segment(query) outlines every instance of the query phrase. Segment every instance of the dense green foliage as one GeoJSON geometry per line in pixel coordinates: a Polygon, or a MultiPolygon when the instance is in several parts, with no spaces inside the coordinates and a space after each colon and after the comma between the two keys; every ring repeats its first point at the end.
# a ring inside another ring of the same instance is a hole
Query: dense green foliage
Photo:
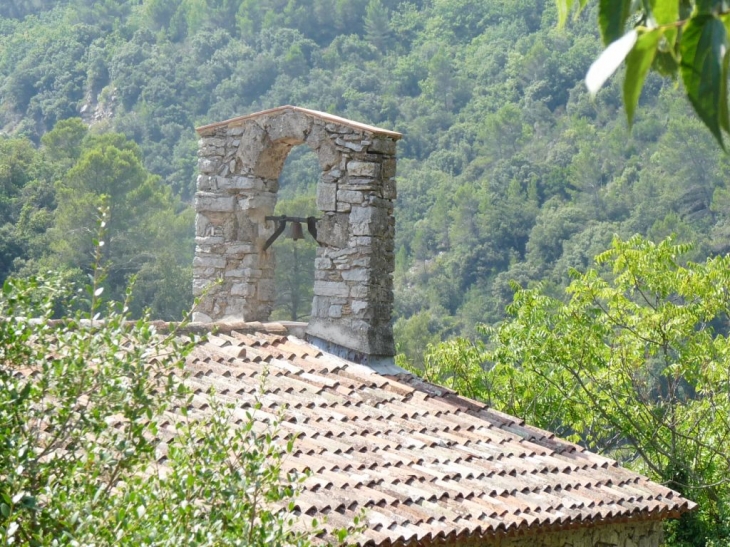
{"type": "Polygon", "coordinates": [[[666,240],[656,245],[637,236],[626,243],[615,239],[610,250],[597,256],[597,269],[575,274],[562,299],[549,296],[539,289],[517,290],[508,320],[495,329],[486,329],[487,340],[472,342],[461,337],[431,348],[426,357],[425,376],[582,444],[592,450],[604,452],[698,502],[701,509],[669,525],[669,544],[679,546],[729,545],[730,539],[730,453],[730,385],[727,380],[730,361],[730,259],[727,255],[696,263],[684,263],[689,247],[666,240]]]}
{"type": "MultiPolygon", "coordinates": [[[[724,132],[730,132],[727,85],[728,77],[728,30],[730,26],[730,7],[726,0],[657,0],[638,2],[627,0],[599,0],[598,5],[598,23],[606,50],[592,66],[586,77],[587,87],[595,93],[623,61],[626,65],[624,84],[624,100],[629,124],[633,119],[647,72],[652,69],[661,74],[675,78],[680,75],[689,101],[700,118],[724,148],[724,132]]],[[[574,4],[575,0],[556,0],[563,24],[574,4]]],[[[578,7],[584,8],[589,0],[578,0],[578,7]]]]}
{"type": "MultiPolygon", "coordinates": [[[[188,212],[181,211],[194,193],[197,145],[193,126],[284,104],[299,104],[400,131],[397,220],[396,329],[400,347],[417,364],[427,343],[457,333],[474,334],[474,324],[499,322],[511,297],[510,278],[526,285],[541,281],[553,291],[565,285],[568,267],[582,268],[618,234],[626,238],[638,232],[658,239],[675,232],[681,242],[693,241],[695,258],[728,251],[730,200],[726,182],[728,162],[674,83],[650,72],[631,133],[622,114],[621,82],[611,79],[592,101],[582,80],[599,51],[596,5],[589,4],[580,16],[560,30],[556,5],[552,0],[164,0],[87,2],[39,0],[9,4],[0,17],[0,122],[8,137],[1,138],[0,203],[0,275],[33,273],[58,265],[82,272],[90,259],[67,226],[85,218],[65,197],[80,192],[91,205],[112,179],[129,176],[119,210],[136,216],[122,219],[118,241],[109,243],[119,269],[108,278],[121,295],[122,278],[139,271],[137,303],[152,306],[154,314],[171,318],[187,305],[191,243],[188,212]],[[73,122],[57,123],[78,116],[93,126],[77,145],[73,122]],[[92,183],[93,168],[102,161],[108,174],[92,183]],[[155,197],[149,208],[136,200],[147,191],[155,197]],[[135,145],[108,135],[119,132],[135,145]]],[[[280,210],[305,211],[319,173],[315,158],[294,149],[285,169],[280,210]]],[[[291,264],[290,243],[277,243],[280,265],[291,264]]],[[[292,317],[290,301],[277,309],[277,317],[292,317]]],[[[314,262],[300,241],[301,262],[314,262]]]]}
{"type": "MultiPolygon", "coordinates": [[[[0,294],[0,541],[4,545],[85,545],[308,546],[320,529],[303,530],[293,504],[305,476],[283,473],[282,461],[295,445],[294,437],[281,447],[285,435],[278,434],[278,417],[266,425],[257,415],[255,402],[242,420],[210,393],[211,413],[188,416],[186,410],[194,395],[182,382],[182,363],[196,341],[172,333],[162,336],[145,320],[130,322],[125,310],[99,301],[102,276],[97,270],[87,299],[74,295],[73,287],[61,279],[7,281],[0,294]],[[59,299],[80,299],[79,306],[87,310],[55,323],[51,320],[59,299]],[[105,316],[101,324],[92,319],[98,312],[105,316]],[[156,439],[160,435],[166,439],[161,445],[156,439]]],[[[348,533],[337,531],[339,541],[348,533]]]]}
{"type": "Polygon", "coordinates": [[[180,318],[193,302],[188,290],[192,255],[192,213],[157,176],[151,174],[143,165],[140,147],[119,133],[91,133],[77,117],[57,123],[53,130],[44,135],[38,151],[24,138],[9,138],[0,141],[7,153],[2,160],[6,174],[0,230],[0,279],[12,272],[22,275],[50,269],[65,272],[69,278],[78,278],[90,273],[94,252],[93,240],[99,207],[107,207],[103,258],[109,266],[105,286],[108,296],[122,300],[129,277],[134,274],[139,279],[130,304],[136,316],[148,305],[156,316],[169,319],[180,318]]]}
{"type": "MultiPolygon", "coordinates": [[[[60,268],[68,281],[93,272],[90,253],[102,251],[110,263],[104,294],[121,299],[129,276],[138,275],[130,306],[135,317],[148,305],[155,317],[174,318],[190,307],[190,268],[193,244],[191,203],[196,184],[196,126],[284,104],[297,104],[400,131],[396,247],[396,335],[403,363],[426,369],[434,378],[627,461],[702,502],[702,511],[670,531],[673,545],[727,544],[727,458],[721,450],[727,431],[726,387],[716,371],[725,358],[726,300],[711,289],[727,286],[724,257],[730,250],[730,161],[713,140],[726,132],[727,1],[368,0],[6,0],[0,6],[0,281],[60,268]],[[698,266],[678,267],[670,244],[618,243],[605,260],[616,260],[616,271],[578,275],[567,294],[570,268],[587,271],[595,255],[609,247],[615,233],[625,241],[638,233],[658,242],[671,234],[698,266]],[[592,98],[582,81],[604,44],[615,44],[636,26],[635,41],[599,61],[599,68],[626,60],[625,78],[609,79],[592,98]],[[480,345],[478,324],[497,325],[513,300],[513,281],[523,288],[511,310],[515,315],[497,333],[498,348],[480,345]],[[108,237],[93,243],[94,212],[100,206],[108,210],[108,237]],[[566,27],[557,25],[575,3],[585,7],[566,27]],[[592,401],[593,388],[612,388],[613,399],[592,401]],[[465,335],[426,354],[426,347],[454,334],[465,335]],[[589,352],[591,366],[575,371],[582,348],[589,352]],[[626,329],[610,324],[606,309],[622,315],[626,329]],[[656,296],[654,307],[637,299],[639,288],[656,296]],[[483,370],[497,348],[500,366],[483,370]],[[718,416],[706,425],[695,417],[718,416]],[[679,75],[680,85],[661,75],[679,75]],[[620,341],[626,353],[611,352],[620,341]]],[[[307,318],[311,292],[313,243],[277,241],[277,318],[307,318]]],[[[300,216],[310,215],[319,168],[315,156],[298,147],[291,153],[282,175],[277,212],[300,216]]],[[[60,301],[49,313],[79,305],[60,301]]]]}

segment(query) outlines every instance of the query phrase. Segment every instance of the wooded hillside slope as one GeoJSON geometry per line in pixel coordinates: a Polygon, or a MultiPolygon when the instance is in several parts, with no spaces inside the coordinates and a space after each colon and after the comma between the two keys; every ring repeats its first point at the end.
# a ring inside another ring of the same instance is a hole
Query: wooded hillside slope
{"type": "MultiPolygon", "coordinates": [[[[111,209],[106,252],[112,264],[106,284],[113,295],[121,296],[129,275],[139,273],[133,301],[136,311],[150,305],[155,316],[175,319],[188,307],[193,238],[190,206],[195,185],[197,140],[193,127],[288,103],[316,109],[402,132],[399,153],[397,224],[396,331],[400,349],[418,365],[425,344],[456,333],[473,334],[476,323],[499,321],[512,298],[511,279],[525,286],[540,281],[556,290],[565,285],[569,268],[586,269],[594,255],[608,247],[614,233],[626,238],[637,232],[658,240],[672,233],[694,245],[694,259],[730,250],[730,193],[727,187],[728,159],[697,120],[674,83],[650,74],[633,130],[629,132],[622,110],[619,79],[612,81],[592,101],[581,80],[600,49],[593,8],[563,29],[556,28],[557,15],[553,0],[7,0],[0,4],[0,278],[62,267],[70,277],[81,276],[90,264],[96,207],[105,205],[111,209]]],[[[282,177],[280,210],[304,216],[311,210],[319,170],[314,156],[301,148],[293,150],[282,177]]],[[[308,302],[312,273],[287,279],[294,263],[312,268],[314,248],[285,242],[280,247],[280,317],[305,317],[308,311],[290,301],[308,302]]]]}

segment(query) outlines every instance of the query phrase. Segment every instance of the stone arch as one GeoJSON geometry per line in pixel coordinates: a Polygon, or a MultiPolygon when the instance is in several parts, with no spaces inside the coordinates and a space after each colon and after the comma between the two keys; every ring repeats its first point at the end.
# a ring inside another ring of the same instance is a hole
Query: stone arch
{"type": "Polygon", "coordinates": [[[220,320],[267,321],[274,301],[273,251],[263,251],[264,242],[273,234],[275,224],[264,219],[274,213],[279,176],[289,152],[294,146],[306,144],[317,154],[322,174],[317,189],[317,204],[320,214],[312,316],[307,331],[310,337],[369,356],[392,356],[394,349],[390,319],[392,308],[392,274],[394,267],[395,144],[400,134],[314,111],[288,106],[199,128],[199,175],[196,199],[196,250],[194,262],[194,293],[204,295],[194,314],[194,320],[211,321],[220,320]],[[208,288],[216,279],[222,282],[208,288]]]}

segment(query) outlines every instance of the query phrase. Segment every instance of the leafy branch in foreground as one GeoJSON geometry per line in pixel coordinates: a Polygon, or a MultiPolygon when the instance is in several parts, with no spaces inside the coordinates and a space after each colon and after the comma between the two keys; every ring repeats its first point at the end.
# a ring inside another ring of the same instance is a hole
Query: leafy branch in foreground
{"type": "MultiPolygon", "coordinates": [[[[304,476],[283,471],[282,463],[295,444],[293,436],[282,446],[278,427],[283,415],[265,423],[256,415],[257,401],[243,414],[209,392],[207,412],[186,413],[194,394],[184,385],[184,361],[198,340],[172,332],[162,335],[146,318],[129,322],[126,303],[104,305],[101,301],[103,272],[97,271],[88,290],[90,300],[73,306],[90,309],[63,320],[52,320],[58,298],[76,300],[82,297],[56,277],[6,281],[0,294],[0,542],[5,545],[273,545],[296,545],[306,547],[321,530],[297,522],[296,499],[304,476]]],[[[338,531],[334,542],[344,542],[349,530],[338,531]]],[[[103,238],[99,237],[94,246],[101,249],[103,238]]]]}
{"type": "Polygon", "coordinates": [[[613,270],[595,269],[575,275],[562,300],[543,294],[540,289],[518,289],[509,310],[512,318],[487,333],[490,344],[459,339],[433,347],[427,356],[425,375],[459,391],[596,450],[608,454],[697,501],[702,509],[670,526],[671,545],[711,545],[710,540],[727,542],[730,537],[730,372],[730,256],[716,257],[699,264],[682,264],[681,258],[690,248],[667,240],[656,245],[637,236],[627,241],[614,240],[612,247],[596,259],[599,266],[610,265],[613,270]]]}
{"type": "MultiPolygon", "coordinates": [[[[730,26],[730,5],[724,0],[649,0],[638,2],[630,0],[598,0],[599,13],[598,22],[602,38],[606,49],[590,68],[586,77],[586,85],[594,95],[623,62],[627,65],[623,89],[624,103],[629,123],[633,122],[642,87],[650,69],[673,78],[680,76],[688,98],[698,116],[710,130],[724,149],[724,133],[730,133],[730,116],[728,112],[728,30],[730,26]]],[[[562,25],[575,4],[575,0],[556,0],[562,25]]],[[[589,0],[578,0],[577,5],[581,10],[589,0]]]]}

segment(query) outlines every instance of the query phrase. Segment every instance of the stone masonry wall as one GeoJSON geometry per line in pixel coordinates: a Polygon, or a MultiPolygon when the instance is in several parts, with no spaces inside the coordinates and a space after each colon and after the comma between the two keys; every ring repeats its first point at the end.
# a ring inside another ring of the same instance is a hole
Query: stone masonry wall
{"type": "Polygon", "coordinates": [[[315,263],[314,297],[308,334],[369,355],[390,356],[395,353],[390,323],[393,297],[394,242],[395,156],[398,134],[294,107],[281,108],[199,129],[199,173],[196,198],[196,244],[193,288],[195,295],[205,294],[194,314],[194,321],[267,321],[274,304],[274,249],[261,250],[275,229],[275,223],[264,218],[274,214],[280,172],[292,146],[306,144],[317,154],[322,172],[317,191],[317,203],[321,213],[318,228],[319,246],[315,263]]]}
{"type": "Polygon", "coordinates": [[[663,545],[663,526],[661,521],[588,526],[576,529],[554,532],[518,538],[504,538],[485,543],[490,547],[658,547],[663,545]]]}

